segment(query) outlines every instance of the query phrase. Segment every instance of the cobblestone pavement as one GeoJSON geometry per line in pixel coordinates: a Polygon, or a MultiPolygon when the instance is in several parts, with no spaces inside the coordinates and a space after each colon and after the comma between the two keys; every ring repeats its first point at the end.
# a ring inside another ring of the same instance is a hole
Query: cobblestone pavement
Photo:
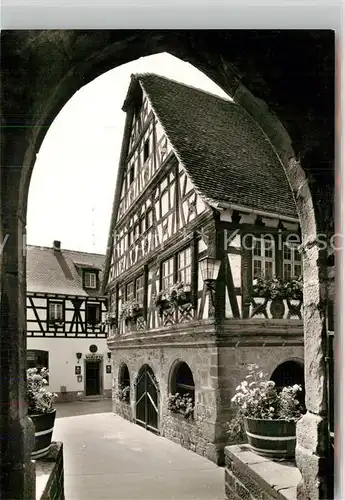
{"type": "Polygon", "coordinates": [[[224,500],[224,469],[168,440],[153,434],[111,413],[111,401],[68,403],[57,405],[57,416],[53,437],[54,441],[64,441],[65,495],[66,500],[97,500],[101,499],[126,500],[224,500]]]}

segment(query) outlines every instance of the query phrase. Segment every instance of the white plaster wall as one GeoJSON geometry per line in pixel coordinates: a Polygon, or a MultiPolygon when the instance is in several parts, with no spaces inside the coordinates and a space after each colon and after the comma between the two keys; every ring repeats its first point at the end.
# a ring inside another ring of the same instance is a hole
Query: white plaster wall
{"type": "Polygon", "coordinates": [[[103,355],[103,359],[102,368],[103,390],[111,389],[111,382],[112,374],[106,374],[106,365],[111,363],[108,359],[107,354],[108,350],[105,338],[101,339],[93,338],[35,338],[27,338],[27,350],[35,349],[49,351],[49,390],[53,392],[61,392],[61,386],[66,386],[66,392],[72,392],[77,391],[84,392],[85,388],[84,365],[85,354],[90,354],[89,348],[94,343],[98,348],[97,355],[103,355]],[[75,375],[75,366],[81,366],[81,374],[83,377],[82,382],[77,382],[77,375],[75,375]],[[83,356],[78,365],[76,355],[77,352],[81,352],[83,356]]]}

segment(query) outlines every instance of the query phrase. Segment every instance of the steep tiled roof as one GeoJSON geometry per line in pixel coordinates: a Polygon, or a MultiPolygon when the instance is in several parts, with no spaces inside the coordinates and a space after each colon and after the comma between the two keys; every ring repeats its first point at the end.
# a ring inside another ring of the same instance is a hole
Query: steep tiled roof
{"type": "Polygon", "coordinates": [[[150,100],[154,110],[165,130],[175,151],[185,167],[196,189],[210,202],[225,202],[267,212],[293,217],[297,217],[292,193],[283,168],[265,135],[246,111],[234,102],[154,74],[131,75],[133,80],[139,81],[150,100]]]}
{"type": "Polygon", "coordinates": [[[40,292],[64,294],[85,296],[90,295],[97,295],[98,291],[87,291],[83,289],[82,275],[78,273],[78,269],[82,266],[100,270],[99,275],[100,282],[102,280],[105,257],[105,255],[88,253],[62,249],[58,252],[52,248],[27,245],[27,291],[32,292],[40,292]]]}

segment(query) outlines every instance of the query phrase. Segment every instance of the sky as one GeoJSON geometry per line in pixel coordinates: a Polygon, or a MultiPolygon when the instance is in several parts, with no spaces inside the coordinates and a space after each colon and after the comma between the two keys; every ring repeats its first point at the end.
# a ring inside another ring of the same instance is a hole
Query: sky
{"type": "Polygon", "coordinates": [[[54,240],[60,240],[62,249],[68,249],[105,254],[110,223],[125,118],[125,114],[121,109],[126,96],[132,73],[153,72],[202,89],[220,96],[230,98],[211,79],[188,63],[184,62],[169,54],[163,53],[138,59],[105,73],[75,93],[56,117],[46,135],[36,159],[29,190],[27,224],[27,243],[31,245],[46,246],[51,247],[54,240]]]}

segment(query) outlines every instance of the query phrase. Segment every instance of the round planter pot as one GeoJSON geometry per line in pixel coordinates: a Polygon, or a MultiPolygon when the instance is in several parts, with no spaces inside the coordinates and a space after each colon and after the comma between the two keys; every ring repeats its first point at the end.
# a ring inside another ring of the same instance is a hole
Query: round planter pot
{"type": "Polygon", "coordinates": [[[285,306],[283,300],[279,299],[272,299],[270,306],[270,310],[271,314],[274,319],[282,319],[284,316],[285,310],[285,306]]]}
{"type": "Polygon", "coordinates": [[[50,448],[52,437],[56,414],[56,408],[50,412],[46,414],[39,414],[35,415],[29,414],[29,416],[33,422],[35,429],[35,445],[34,449],[31,454],[31,458],[35,459],[43,457],[48,454],[50,448]]]}
{"type": "Polygon", "coordinates": [[[248,417],[244,419],[244,423],[249,445],[256,454],[272,458],[281,458],[290,459],[295,457],[296,435],[296,421],[280,420],[271,420],[248,418],[248,417]]]}

